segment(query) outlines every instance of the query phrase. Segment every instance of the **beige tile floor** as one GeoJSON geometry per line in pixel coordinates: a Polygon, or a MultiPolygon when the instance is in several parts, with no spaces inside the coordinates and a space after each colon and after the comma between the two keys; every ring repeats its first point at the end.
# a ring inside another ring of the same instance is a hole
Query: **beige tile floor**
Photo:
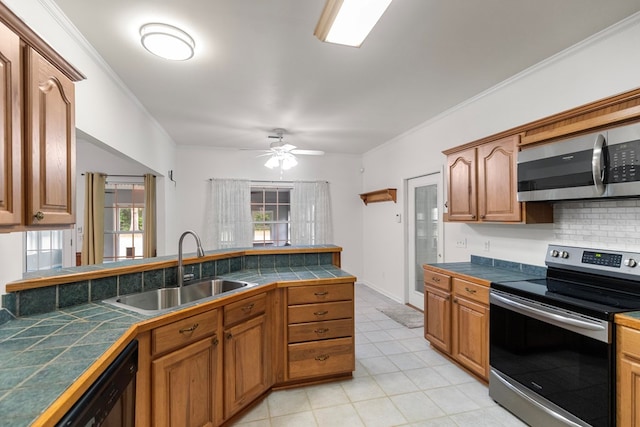
{"type": "Polygon", "coordinates": [[[423,336],[423,328],[408,329],[381,313],[377,308],[396,303],[362,284],[356,284],[356,369],[352,379],[326,384],[273,392],[233,425],[240,427],[335,427],[448,426],[493,426],[526,426],[490,399],[485,386],[430,348],[423,336]]]}

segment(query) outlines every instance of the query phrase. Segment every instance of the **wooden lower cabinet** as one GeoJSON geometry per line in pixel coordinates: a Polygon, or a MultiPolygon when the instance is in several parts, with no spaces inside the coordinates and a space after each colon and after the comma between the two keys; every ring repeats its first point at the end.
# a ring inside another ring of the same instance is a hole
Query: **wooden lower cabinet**
{"type": "Polygon", "coordinates": [[[628,427],[636,427],[640,426],[640,331],[624,326],[618,326],[617,333],[617,344],[618,348],[617,357],[617,425],[628,427]]]}
{"type": "Polygon", "coordinates": [[[349,374],[355,369],[354,318],[354,302],[353,283],[338,283],[340,284],[309,286],[294,286],[287,288],[286,329],[286,381],[296,381],[349,374]]]}
{"type": "Polygon", "coordinates": [[[489,321],[488,292],[487,288],[469,282],[454,278],[454,287],[452,311],[452,357],[468,369],[488,381],[489,367],[489,321]],[[480,302],[477,297],[472,299],[464,295],[465,290],[473,291],[476,297],[478,292],[475,288],[482,288],[486,289],[486,303],[480,302]]]}
{"type": "Polygon", "coordinates": [[[222,406],[222,347],[220,337],[221,322],[219,308],[187,318],[151,330],[150,351],[152,356],[151,367],[151,415],[152,425],[156,427],[186,427],[215,426],[221,424],[223,419],[222,406]]]}
{"type": "Polygon", "coordinates": [[[482,379],[488,382],[489,364],[489,290],[488,286],[453,277],[431,270],[426,264],[424,268],[425,328],[425,337],[433,347],[448,355],[462,366],[482,379]]]}
{"type": "Polygon", "coordinates": [[[224,408],[225,418],[229,418],[253,400],[271,387],[270,376],[270,358],[267,317],[265,313],[224,330],[225,341],[224,346],[224,408]]]}
{"type": "Polygon", "coordinates": [[[297,286],[256,294],[198,314],[158,326],[138,335],[140,345],[136,418],[138,424],[159,427],[195,427],[224,425],[273,387],[278,369],[284,373],[278,380],[278,386],[292,386],[343,377],[351,374],[355,367],[353,282],[327,285],[297,286]],[[285,304],[288,289],[295,304],[285,304]],[[287,320],[289,310],[293,317],[287,320]]]}
{"type": "Polygon", "coordinates": [[[153,361],[152,365],[153,409],[152,414],[153,426],[160,427],[168,426],[177,427],[215,426],[220,424],[222,420],[221,402],[222,388],[222,378],[219,363],[221,358],[219,341],[217,337],[204,339],[153,361]]]}
{"type": "Polygon", "coordinates": [[[424,310],[425,320],[425,338],[435,347],[446,353],[450,353],[452,348],[451,341],[451,296],[450,292],[429,286],[425,286],[424,294],[425,296],[424,310]]]}

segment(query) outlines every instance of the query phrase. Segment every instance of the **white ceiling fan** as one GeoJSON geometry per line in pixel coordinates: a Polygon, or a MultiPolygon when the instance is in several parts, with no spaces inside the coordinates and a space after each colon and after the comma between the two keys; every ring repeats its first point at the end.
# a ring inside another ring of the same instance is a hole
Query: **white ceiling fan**
{"type": "Polygon", "coordinates": [[[324,155],[324,151],[318,150],[309,150],[299,149],[295,146],[284,142],[283,137],[286,132],[283,128],[278,128],[273,130],[275,135],[269,135],[268,138],[277,140],[272,141],[268,150],[258,150],[266,152],[265,156],[268,155],[270,156],[265,165],[267,167],[272,169],[278,167],[284,170],[287,170],[297,165],[296,155],[324,155]]]}

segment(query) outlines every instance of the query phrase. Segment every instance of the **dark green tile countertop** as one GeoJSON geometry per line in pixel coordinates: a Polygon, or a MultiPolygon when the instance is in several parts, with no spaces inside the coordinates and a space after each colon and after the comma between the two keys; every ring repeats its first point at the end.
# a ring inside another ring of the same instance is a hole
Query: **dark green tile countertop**
{"type": "Polygon", "coordinates": [[[437,263],[429,264],[429,265],[442,269],[492,282],[498,282],[524,280],[539,278],[545,278],[547,268],[543,267],[477,256],[471,255],[471,262],[437,263]]]}
{"type": "MultiPolygon", "coordinates": [[[[0,325],[0,424],[4,427],[21,427],[30,425],[78,378],[134,324],[154,317],[141,315],[125,309],[120,309],[100,302],[70,307],[53,312],[14,319],[0,325]]],[[[331,265],[321,265],[309,267],[291,267],[268,270],[243,270],[225,275],[225,278],[244,280],[262,285],[279,281],[309,280],[353,276],[331,265]]],[[[217,297],[211,297],[201,302],[213,300],[217,297]]]]}

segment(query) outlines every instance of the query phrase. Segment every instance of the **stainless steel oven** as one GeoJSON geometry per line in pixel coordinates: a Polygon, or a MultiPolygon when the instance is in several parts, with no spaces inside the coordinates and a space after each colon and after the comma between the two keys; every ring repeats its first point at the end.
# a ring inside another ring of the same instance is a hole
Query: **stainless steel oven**
{"type": "Polygon", "coordinates": [[[492,283],[490,297],[490,371],[489,394],[496,401],[532,426],[615,426],[615,335],[614,313],[640,309],[640,268],[636,267],[640,254],[620,251],[603,251],[581,248],[550,245],[546,259],[547,273],[545,278],[526,281],[492,283]]]}

